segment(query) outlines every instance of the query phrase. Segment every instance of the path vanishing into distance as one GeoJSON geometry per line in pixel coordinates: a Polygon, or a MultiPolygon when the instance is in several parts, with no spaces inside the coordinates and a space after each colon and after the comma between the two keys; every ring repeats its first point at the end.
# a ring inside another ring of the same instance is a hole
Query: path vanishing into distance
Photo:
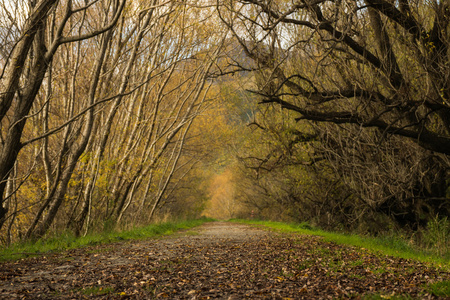
{"type": "Polygon", "coordinates": [[[363,249],[326,242],[321,237],[279,233],[245,225],[225,222],[213,222],[163,238],[135,241],[124,241],[111,244],[93,246],[9,262],[0,263],[0,299],[226,299],[364,299],[365,295],[375,294],[384,298],[394,295],[408,295],[415,299],[439,299],[427,293],[426,284],[449,279],[450,274],[418,262],[373,254],[363,249]]]}

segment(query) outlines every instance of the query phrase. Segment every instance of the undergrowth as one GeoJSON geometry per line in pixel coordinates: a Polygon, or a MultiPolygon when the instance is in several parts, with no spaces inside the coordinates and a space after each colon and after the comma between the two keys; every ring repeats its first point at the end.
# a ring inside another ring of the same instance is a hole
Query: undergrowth
{"type": "Polygon", "coordinates": [[[35,242],[16,243],[0,250],[0,261],[20,259],[24,257],[42,255],[42,254],[89,246],[127,240],[134,240],[152,238],[172,234],[177,231],[198,226],[206,222],[213,221],[212,219],[204,218],[178,222],[168,222],[159,224],[155,224],[124,231],[109,231],[101,233],[91,234],[81,237],[77,237],[70,233],[65,233],[52,237],[39,240],[35,242]]]}
{"type": "Polygon", "coordinates": [[[438,216],[429,221],[425,229],[421,230],[419,243],[430,251],[435,251],[438,255],[446,257],[450,260],[450,220],[446,217],[441,218],[438,216]]]}

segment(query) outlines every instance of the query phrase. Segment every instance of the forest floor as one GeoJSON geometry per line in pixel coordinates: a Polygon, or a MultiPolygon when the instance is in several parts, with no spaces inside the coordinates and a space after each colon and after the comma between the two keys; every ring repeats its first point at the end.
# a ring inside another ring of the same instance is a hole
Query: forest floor
{"type": "Polygon", "coordinates": [[[326,242],[321,237],[280,233],[235,223],[211,222],[191,230],[156,239],[117,242],[112,244],[91,246],[79,249],[27,258],[16,261],[0,263],[0,299],[222,299],[379,299],[384,298],[407,299],[438,299],[427,290],[427,284],[450,279],[450,273],[419,262],[374,254],[364,249],[326,242]]]}

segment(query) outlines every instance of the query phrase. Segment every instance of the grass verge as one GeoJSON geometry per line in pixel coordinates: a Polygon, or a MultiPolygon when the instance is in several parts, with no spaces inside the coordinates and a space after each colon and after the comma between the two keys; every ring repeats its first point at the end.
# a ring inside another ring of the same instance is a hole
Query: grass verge
{"type": "Polygon", "coordinates": [[[362,236],[354,234],[347,234],[325,231],[313,227],[306,223],[295,224],[295,223],[290,224],[279,222],[252,220],[246,220],[239,219],[230,221],[254,225],[258,225],[270,228],[282,232],[289,232],[301,234],[320,236],[325,240],[331,242],[359,247],[381,255],[386,255],[408,259],[412,259],[426,263],[430,263],[435,266],[446,270],[450,270],[450,258],[439,256],[420,249],[415,248],[408,244],[408,242],[398,237],[392,236],[376,237],[362,236]]]}
{"type": "Polygon", "coordinates": [[[171,222],[156,224],[125,231],[114,231],[105,233],[91,234],[81,237],[76,237],[72,234],[68,233],[62,234],[51,238],[38,240],[37,242],[18,243],[2,249],[0,249],[0,261],[15,260],[31,256],[36,256],[49,253],[95,245],[127,240],[135,240],[153,238],[159,237],[165,235],[169,235],[181,230],[195,227],[214,220],[206,218],[201,219],[177,222],[171,222]]]}
{"type": "Polygon", "coordinates": [[[450,297],[450,281],[448,280],[444,281],[438,282],[428,285],[427,288],[428,292],[433,295],[439,297],[450,297]]]}

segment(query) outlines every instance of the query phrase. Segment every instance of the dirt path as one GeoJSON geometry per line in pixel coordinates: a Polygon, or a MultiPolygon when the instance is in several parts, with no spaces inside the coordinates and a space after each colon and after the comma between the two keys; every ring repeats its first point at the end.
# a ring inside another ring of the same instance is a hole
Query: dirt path
{"type": "Polygon", "coordinates": [[[73,250],[67,252],[0,264],[0,299],[118,299],[304,299],[359,298],[363,295],[376,293],[384,296],[406,294],[419,299],[438,298],[428,294],[424,288],[425,284],[450,278],[449,274],[412,261],[375,256],[363,250],[324,242],[319,237],[282,235],[239,224],[215,222],[205,224],[195,230],[156,240],[125,242],[73,250]]]}

